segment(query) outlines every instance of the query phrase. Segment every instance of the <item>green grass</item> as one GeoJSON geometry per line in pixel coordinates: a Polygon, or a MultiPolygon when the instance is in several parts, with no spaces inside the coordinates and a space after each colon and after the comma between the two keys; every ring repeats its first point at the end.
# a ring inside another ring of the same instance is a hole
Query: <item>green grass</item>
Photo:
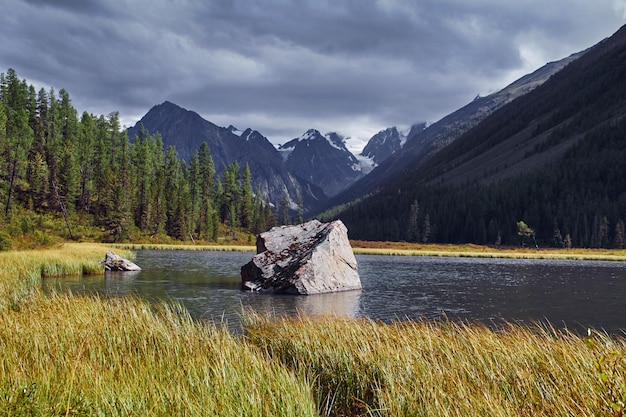
{"type": "MultiPolygon", "coordinates": [[[[104,270],[100,263],[109,247],[99,244],[62,243],[52,248],[42,249],[0,252],[0,311],[9,308],[17,308],[21,302],[37,291],[40,287],[42,277],[88,274],[102,274],[104,270]]],[[[122,257],[133,257],[132,252],[125,250],[119,253],[122,257]]]]}
{"type": "MultiPolygon", "coordinates": [[[[39,286],[44,274],[102,273],[99,263],[110,246],[69,244],[47,250],[0,253],[0,416],[100,415],[113,416],[143,415],[150,416],[317,416],[623,416],[626,411],[626,340],[594,331],[586,338],[545,326],[504,325],[494,329],[480,324],[439,321],[400,322],[388,324],[368,320],[331,317],[266,318],[244,311],[244,336],[235,336],[219,325],[193,321],[182,306],[165,302],[153,304],[134,297],[114,298],[60,294],[44,295],[39,286]]],[[[131,253],[119,252],[127,258],[131,253]]]]}
{"type": "Polygon", "coordinates": [[[191,415],[249,416],[274,415],[316,415],[314,403],[306,382],[295,377],[285,367],[272,365],[251,346],[243,344],[226,330],[193,322],[185,310],[175,305],[152,305],[135,298],[117,298],[106,300],[95,297],[77,297],[57,295],[48,298],[40,295],[22,306],[19,312],[6,312],[0,316],[0,343],[4,348],[0,363],[0,415],[29,415],[25,410],[35,409],[39,415],[191,415]]]}
{"type": "Polygon", "coordinates": [[[174,250],[197,251],[224,251],[228,252],[237,251],[256,251],[256,247],[251,245],[216,244],[187,244],[183,243],[179,244],[164,244],[142,243],[121,243],[119,244],[110,244],[112,247],[136,251],[137,250],[174,250]]]}
{"type": "Polygon", "coordinates": [[[359,254],[402,256],[431,256],[454,257],[495,258],[567,260],[594,260],[617,261],[626,261],[626,249],[599,249],[579,248],[565,249],[551,248],[503,247],[499,248],[488,246],[469,244],[424,244],[401,242],[385,242],[351,241],[354,253],[359,254]]]}
{"type": "MultiPolygon", "coordinates": [[[[560,249],[548,248],[542,249],[509,247],[505,248],[498,248],[470,244],[460,245],[430,244],[420,244],[401,242],[379,242],[351,241],[353,252],[360,255],[411,256],[464,257],[481,258],[541,259],[554,260],[586,260],[609,261],[626,261],[626,250],[594,249],[560,249]]],[[[121,244],[109,244],[113,247],[132,250],[180,250],[203,251],[256,251],[256,247],[252,245],[230,244],[191,244],[187,243],[173,244],[147,243],[125,243],[121,244]]]]}
{"type": "MultiPolygon", "coordinates": [[[[192,321],[187,311],[176,304],[153,305],[137,298],[104,298],[55,294],[46,297],[40,289],[41,276],[104,272],[99,262],[110,247],[102,245],[68,244],[49,250],[7,252],[0,254],[0,352],[0,416],[61,415],[113,415],[170,416],[174,415],[267,416],[317,416],[311,391],[306,381],[297,377],[284,366],[274,366],[252,345],[246,344],[224,328],[192,321]]],[[[131,253],[119,252],[124,257],[131,253]]]]}
{"type": "Polygon", "coordinates": [[[275,321],[248,314],[248,337],[250,342],[262,348],[273,362],[284,364],[313,383],[313,390],[324,414],[335,415],[436,416],[565,416],[575,415],[620,416],[626,411],[626,345],[623,339],[614,339],[597,332],[589,339],[539,326],[533,328],[508,325],[495,331],[479,324],[462,324],[447,322],[406,322],[389,325],[367,320],[342,320],[335,318],[294,318],[275,321]]]}

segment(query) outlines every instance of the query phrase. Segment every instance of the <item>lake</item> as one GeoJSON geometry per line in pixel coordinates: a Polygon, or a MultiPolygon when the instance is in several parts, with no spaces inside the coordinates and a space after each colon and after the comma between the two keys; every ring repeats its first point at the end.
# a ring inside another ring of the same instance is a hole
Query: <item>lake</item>
{"type": "Polygon", "coordinates": [[[260,294],[240,291],[240,268],[255,254],[251,252],[183,251],[159,251],[137,250],[136,263],[144,269],[135,273],[108,273],[103,276],[92,276],[44,279],[44,289],[113,296],[132,294],[151,300],[174,300],[183,304],[194,318],[222,322],[235,330],[239,328],[239,317],[243,307],[272,315],[318,315],[331,314],[349,317],[364,317],[385,321],[412,319],[449,319],[496,323],[502,320],[522,323],[549,322],[556,327],[582,332],[588,327],[616,334],[626,328],[626,263],[618,262],[425,257],[356,255],[363,290],[307,296],[260,294]]]}

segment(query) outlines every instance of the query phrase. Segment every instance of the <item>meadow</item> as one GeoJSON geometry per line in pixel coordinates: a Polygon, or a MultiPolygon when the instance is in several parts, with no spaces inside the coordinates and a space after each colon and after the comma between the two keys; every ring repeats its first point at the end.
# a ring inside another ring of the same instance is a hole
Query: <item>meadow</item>
{"type": "MultiPolygon", "coordinates": [[[[173,303],[149,303],[136,297],[114,298],[60,294],[44,295],[39,285],[46,276],[102,273],[99,263],[111,246],[67,243],[43,250],[0,252],[0,416],[102,415],[111,416],[145,415],[294,416],[512,416],[623,416],[626,412],[626,339],[590,329],[586,337],[542,325],[526,326],[507,324],[498,327],[446,321],[417,321],[386,324],[364,319],[266,317],[244,310],[245,334],[236,336],[218,324],[194,321],[181,306],[173,303]]],[[[132,252],[113,248],[119,255],[132,258],[132,252]]]]}

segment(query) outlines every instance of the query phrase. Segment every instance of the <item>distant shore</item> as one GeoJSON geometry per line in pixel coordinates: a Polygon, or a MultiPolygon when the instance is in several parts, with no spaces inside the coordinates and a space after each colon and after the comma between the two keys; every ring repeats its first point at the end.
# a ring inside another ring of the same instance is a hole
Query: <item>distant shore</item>
{"type": "MultiPolygon", "coordinates": [[[[418,256],[460,257],[483,258],[540,259],[555,260],[586,260],[609,261],[626,261],[626,249],[601,249],[579,248],[562,249],[556,248],[504,247],[500,247],[469,244],[423,244],[403,242],[381,242],[352,240],[351,243],[354,253],[360,255],[418,256]]],[[[230,242],[226,244],[191,244],[187,243],[173,244],[127,243],[110,245],[115,247],[132,250],[186,250],[209,251],[256,251],[256,247],[252,245],[238,244],[230,242]]]]}

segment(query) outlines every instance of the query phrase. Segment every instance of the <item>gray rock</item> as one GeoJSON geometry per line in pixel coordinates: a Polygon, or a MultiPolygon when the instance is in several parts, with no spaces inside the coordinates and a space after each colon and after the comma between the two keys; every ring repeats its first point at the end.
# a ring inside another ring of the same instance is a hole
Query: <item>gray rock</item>
{"type": "Polygon", "coordinates": [[[139,271],[142,269],[132,262],[126,259],[122,258],[113,252],[107,252],[104,260],[100,262],[104,267],[106,271],[139,271]]]}
{"type": "Polygon", "coordinates": [[[323,223],[313,220],[299,225],[276,227],[267,232],[260,234],[257,239],[257,253],[250,262],[241,267],[242,289],[248,290],[292,294],[315,294],[360,289],[361,285],[356,259],[349,242],[345,225],[339,220],[328,223],[323,223]]]}

